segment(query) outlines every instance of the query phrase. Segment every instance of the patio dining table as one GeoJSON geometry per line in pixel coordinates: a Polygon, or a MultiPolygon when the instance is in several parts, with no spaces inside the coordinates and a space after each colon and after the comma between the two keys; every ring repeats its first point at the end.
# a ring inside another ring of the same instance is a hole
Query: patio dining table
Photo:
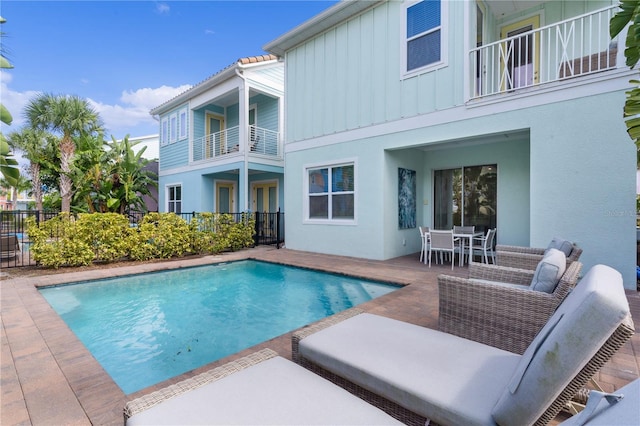
{"type": "MultiPolygon", "coordinates": [[[[459,261],[460,266],[463,266],[464,262],[465,244],[465,240],[468,240],[468,247],[471,248],[473,238],[481,237],[484,234],[481,232],[475,232],[471,233],[453,233],[454,238],[459,238],[460,242],[461,242],[460,246],[461,250],[460,254],[459,261]]],[[[470,254],[471,257],[471,251],[470,254]]]]}

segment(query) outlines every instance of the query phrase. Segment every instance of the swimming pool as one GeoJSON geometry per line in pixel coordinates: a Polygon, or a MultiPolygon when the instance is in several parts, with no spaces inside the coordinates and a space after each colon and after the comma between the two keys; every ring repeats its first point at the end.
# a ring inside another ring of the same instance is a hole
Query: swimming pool
{"type": "Polygon", "coordinates": [[[257,261],[240,261],[229,263],[152,273],[40,289],[41,293],[125,393],[131,393],[219,359],[346,309],[396,290],[399,286],[257,261]]]}

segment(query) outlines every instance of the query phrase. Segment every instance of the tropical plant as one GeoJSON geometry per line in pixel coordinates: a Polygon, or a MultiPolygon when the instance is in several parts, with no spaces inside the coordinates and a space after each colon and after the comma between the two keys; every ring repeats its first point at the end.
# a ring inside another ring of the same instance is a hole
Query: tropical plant
{"type": "Polygon", "coordinates": [[[43,195],[41,175],[42,167],[49,168],[53,167],[53,163],[51,158],[52,146],[56,141],[54,136],[49,133],[40,130],[28,128],[24,128],[17,132],[12,132],[8,137],[8,144],[15,150],[21,151],[23,157],[29,160],[29,174],[31,178],[30,182],[32,194],[35,199],[36,210],[43,211],[43,195]]]}
{"type": "Polygon", "coordinates": [[[46,94],[40,94],[30,101],[25,108],[25,117],[31,128],[61,133],[61,138],[59,143],[60,153],[60,167],[61,171],[59,183],[59,190],[62,201],[61,208],[62,212],[70,212],[72,196],[74,191],[72,176],[76,145],[74,138],[102,131],[102,126],[98,114],[89,104],[87,100],[74,96],[69,96],[46,94]]]}
{"type": "MultiPolygon", "coordinates": [[[[8,144],[0,132],[0,173],[6,179],[11,182],[18,178],[19,174],[18,163],[12,156],[10,148],[8,144]]],[[[6,107],[0,102],[0,122],[10,125],[13,120],[12,116],[6,107]]],[[[5,69],[12,69],[13,66],[6,57],[2,42],[0,44],[0,68],[5,69]]],[[[0,16],[0,24],[6,23],[6,20],[0,16]]],[[[0,31],[0,38],[4,37],[4,33],[0,31]]]]}
{"type": "MultiPolygon", "coordinates": [[[[640,0],[621,0],[620,5],[620,10],[617,14],[613,16],[610,22],[610,37],[615,38],[630,23],[625,42],[625,48],[624,52],[626,59],[626,65],[631,68],[635,67],[640,59],[640,0]]],[[[626,99],[623,111],[628,133],[636,145],[637,149],[637,163],[640,164],[640,80],[630,80],[633,87],[626,92],[626,99]]]]}
{"type": "Polygon", "coordinates": [[[4,136],[0,132],[0,172],[4,178],[8,181],[13,183],[17,180],[20,174],[17,161],[12,155],[10,147],[4,136]]]}

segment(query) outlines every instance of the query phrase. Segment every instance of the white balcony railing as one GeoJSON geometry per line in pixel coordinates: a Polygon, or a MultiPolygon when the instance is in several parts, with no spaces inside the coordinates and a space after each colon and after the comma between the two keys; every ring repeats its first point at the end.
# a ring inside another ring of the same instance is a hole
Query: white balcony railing
{"type": "MultiPolygon", "coordinates": [[[[235,126],[224,130],[197,138],[192,141],[192,162],[206,161],[210,161],[233,154],[237,154],[240,150],[239,126],[235,126]]],[[[247,142],[245,146],[245,150],[251,153],[273,156],[280,156],[279,133],[274,131],[253,126],[249,126],[247,136],[247,142]]]]}
{"type": "Polygon", "coordinates": [[[610,40],[609,33],[609,21],[618,9],[615,5],[510,37],[470,50],[471,92],[471,99],[501,93],[598,72],[616,67],[617,43],[610,40]]]}

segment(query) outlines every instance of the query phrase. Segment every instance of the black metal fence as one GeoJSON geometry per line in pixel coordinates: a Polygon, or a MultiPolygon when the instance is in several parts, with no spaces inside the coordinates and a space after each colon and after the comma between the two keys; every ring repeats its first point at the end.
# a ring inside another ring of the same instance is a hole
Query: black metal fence
{"type": "MultiPolygon", "coordinates": [[[[26,229],[25,221],[29,217],[35,217],[37,223],[56,217],[59,212],[55,211],[17,210],[8,211],[2,210],[0,214],[0,268],[11,268],[36,265],[29,249],[31,244],[26,229]]],[[[284,242],[284,214],[279,209],[276,213],[262,212],[251,213],[255,220],[255,226],[254,245],[274,245],[279,249],[284,242]]],[[[145,212],[128,212],[127,216],[131,226],[135,226],[143,219],[145,212]]],[[[199,213],[195,212],[178,213],[186,222],[191,222],[199,213]]],[[[246,217],[246,213],[231,213],[237,223],[246,217]]]]}

